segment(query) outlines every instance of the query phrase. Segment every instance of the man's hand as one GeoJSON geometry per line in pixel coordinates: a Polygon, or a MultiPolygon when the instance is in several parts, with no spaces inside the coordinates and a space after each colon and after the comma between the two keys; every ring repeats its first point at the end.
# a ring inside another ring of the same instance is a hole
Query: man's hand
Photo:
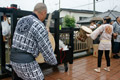
{"type": "Polygon", "coordinates": [[[119,34],[117,33],[113,33],[113,36],[117,36],[119,34]]]}
{"type": "Polygon", "coordinates": [[[114,40],[115,38],[116,40],[118,33],[113,33],[114,40]]]}

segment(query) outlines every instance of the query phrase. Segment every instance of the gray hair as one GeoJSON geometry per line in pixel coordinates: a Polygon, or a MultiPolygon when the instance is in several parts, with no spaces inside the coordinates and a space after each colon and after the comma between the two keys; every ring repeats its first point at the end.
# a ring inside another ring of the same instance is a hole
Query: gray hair
{"type": "Polygon", "coordinates": [[[45,4],[41,3],[37,3],[34,8],[34,11],[38,11],[36,12],[41,13],[43,10],[47,10],[47,8],[45,4]]]}

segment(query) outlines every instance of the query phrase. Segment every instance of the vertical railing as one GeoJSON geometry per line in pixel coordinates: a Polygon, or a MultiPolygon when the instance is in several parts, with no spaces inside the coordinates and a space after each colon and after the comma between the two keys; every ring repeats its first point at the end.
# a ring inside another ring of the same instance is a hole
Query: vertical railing
{"type": "MultiPolygon", "coordinates": [[[[5,61],[6,63],[5,54],[5,42],[3,40],[2,31],[2,27],[0,23],[0,58],[1,60],[0,59],[1,67],[1,72],[4,73],[5,71],[5,61]]],[[[1,22],[1,16],[0,18],[0,22],[1,22]]]]}
{"type": "MultiPolygon", "coordinates": [[[[72,40],[74,45],[73,53],[74,52],[81,52],[82,51],[91,49],[93,44],[92,42],[93,42],[91,38],[87,38],[85,42],[83,42],[79,41],[76,37],[76,32],[75,34],[74,32],[73,37],[74,40],[72,40]]],[[[70,37],[70,34],[68,33],[62,33],[60,34],[60,38],[64,43],[64,44],[68,45],[69,44],[69,40],[73,39],[72,38],[68,38],[70,37]]],[[[73,29],[73,31],[72,32],[80,30],[78,29],[73,29]]],[[[61,32],[62,32],[62,31],[61,30],[61,32]]]]}

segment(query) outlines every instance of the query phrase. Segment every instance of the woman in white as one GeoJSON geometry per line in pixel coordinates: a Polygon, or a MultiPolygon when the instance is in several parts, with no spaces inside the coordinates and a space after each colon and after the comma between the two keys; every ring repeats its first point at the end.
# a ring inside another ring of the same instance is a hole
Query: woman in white
{"type": "Polygon", "coordinates": [[[103,19],[103,23],[105,23],[99,27],[94,31],[90,34],[87,34],[87,36],[90,36],[94,41],[96,39],[99,34],[101,34],[100,39],[100,41],[98,49],[98,68],[93,70],[97,71],[95,72],[100,72],[101,68],[101,63],[103,52],[104,51],[105,51],[105,55],[107,64],[107,68],[103,68],[107,71],[110,71],[110,60],[109,53],[111,49],[111,39],[113,30],[113,26],[111,24],[110,26],[111,18],[107,16],[103,19]]]}

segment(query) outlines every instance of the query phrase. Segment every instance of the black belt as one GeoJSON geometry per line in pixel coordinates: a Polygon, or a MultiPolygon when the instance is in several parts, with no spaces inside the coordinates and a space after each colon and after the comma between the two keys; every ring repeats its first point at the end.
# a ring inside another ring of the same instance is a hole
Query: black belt
{"type": "Polygon", "coordinates": [[[31,62],[35,60],[35,58],[32,54],[22,50],[15,48],[12,47],[11,49],[10,60],[17,63],[27,63],[31,62]]]}

